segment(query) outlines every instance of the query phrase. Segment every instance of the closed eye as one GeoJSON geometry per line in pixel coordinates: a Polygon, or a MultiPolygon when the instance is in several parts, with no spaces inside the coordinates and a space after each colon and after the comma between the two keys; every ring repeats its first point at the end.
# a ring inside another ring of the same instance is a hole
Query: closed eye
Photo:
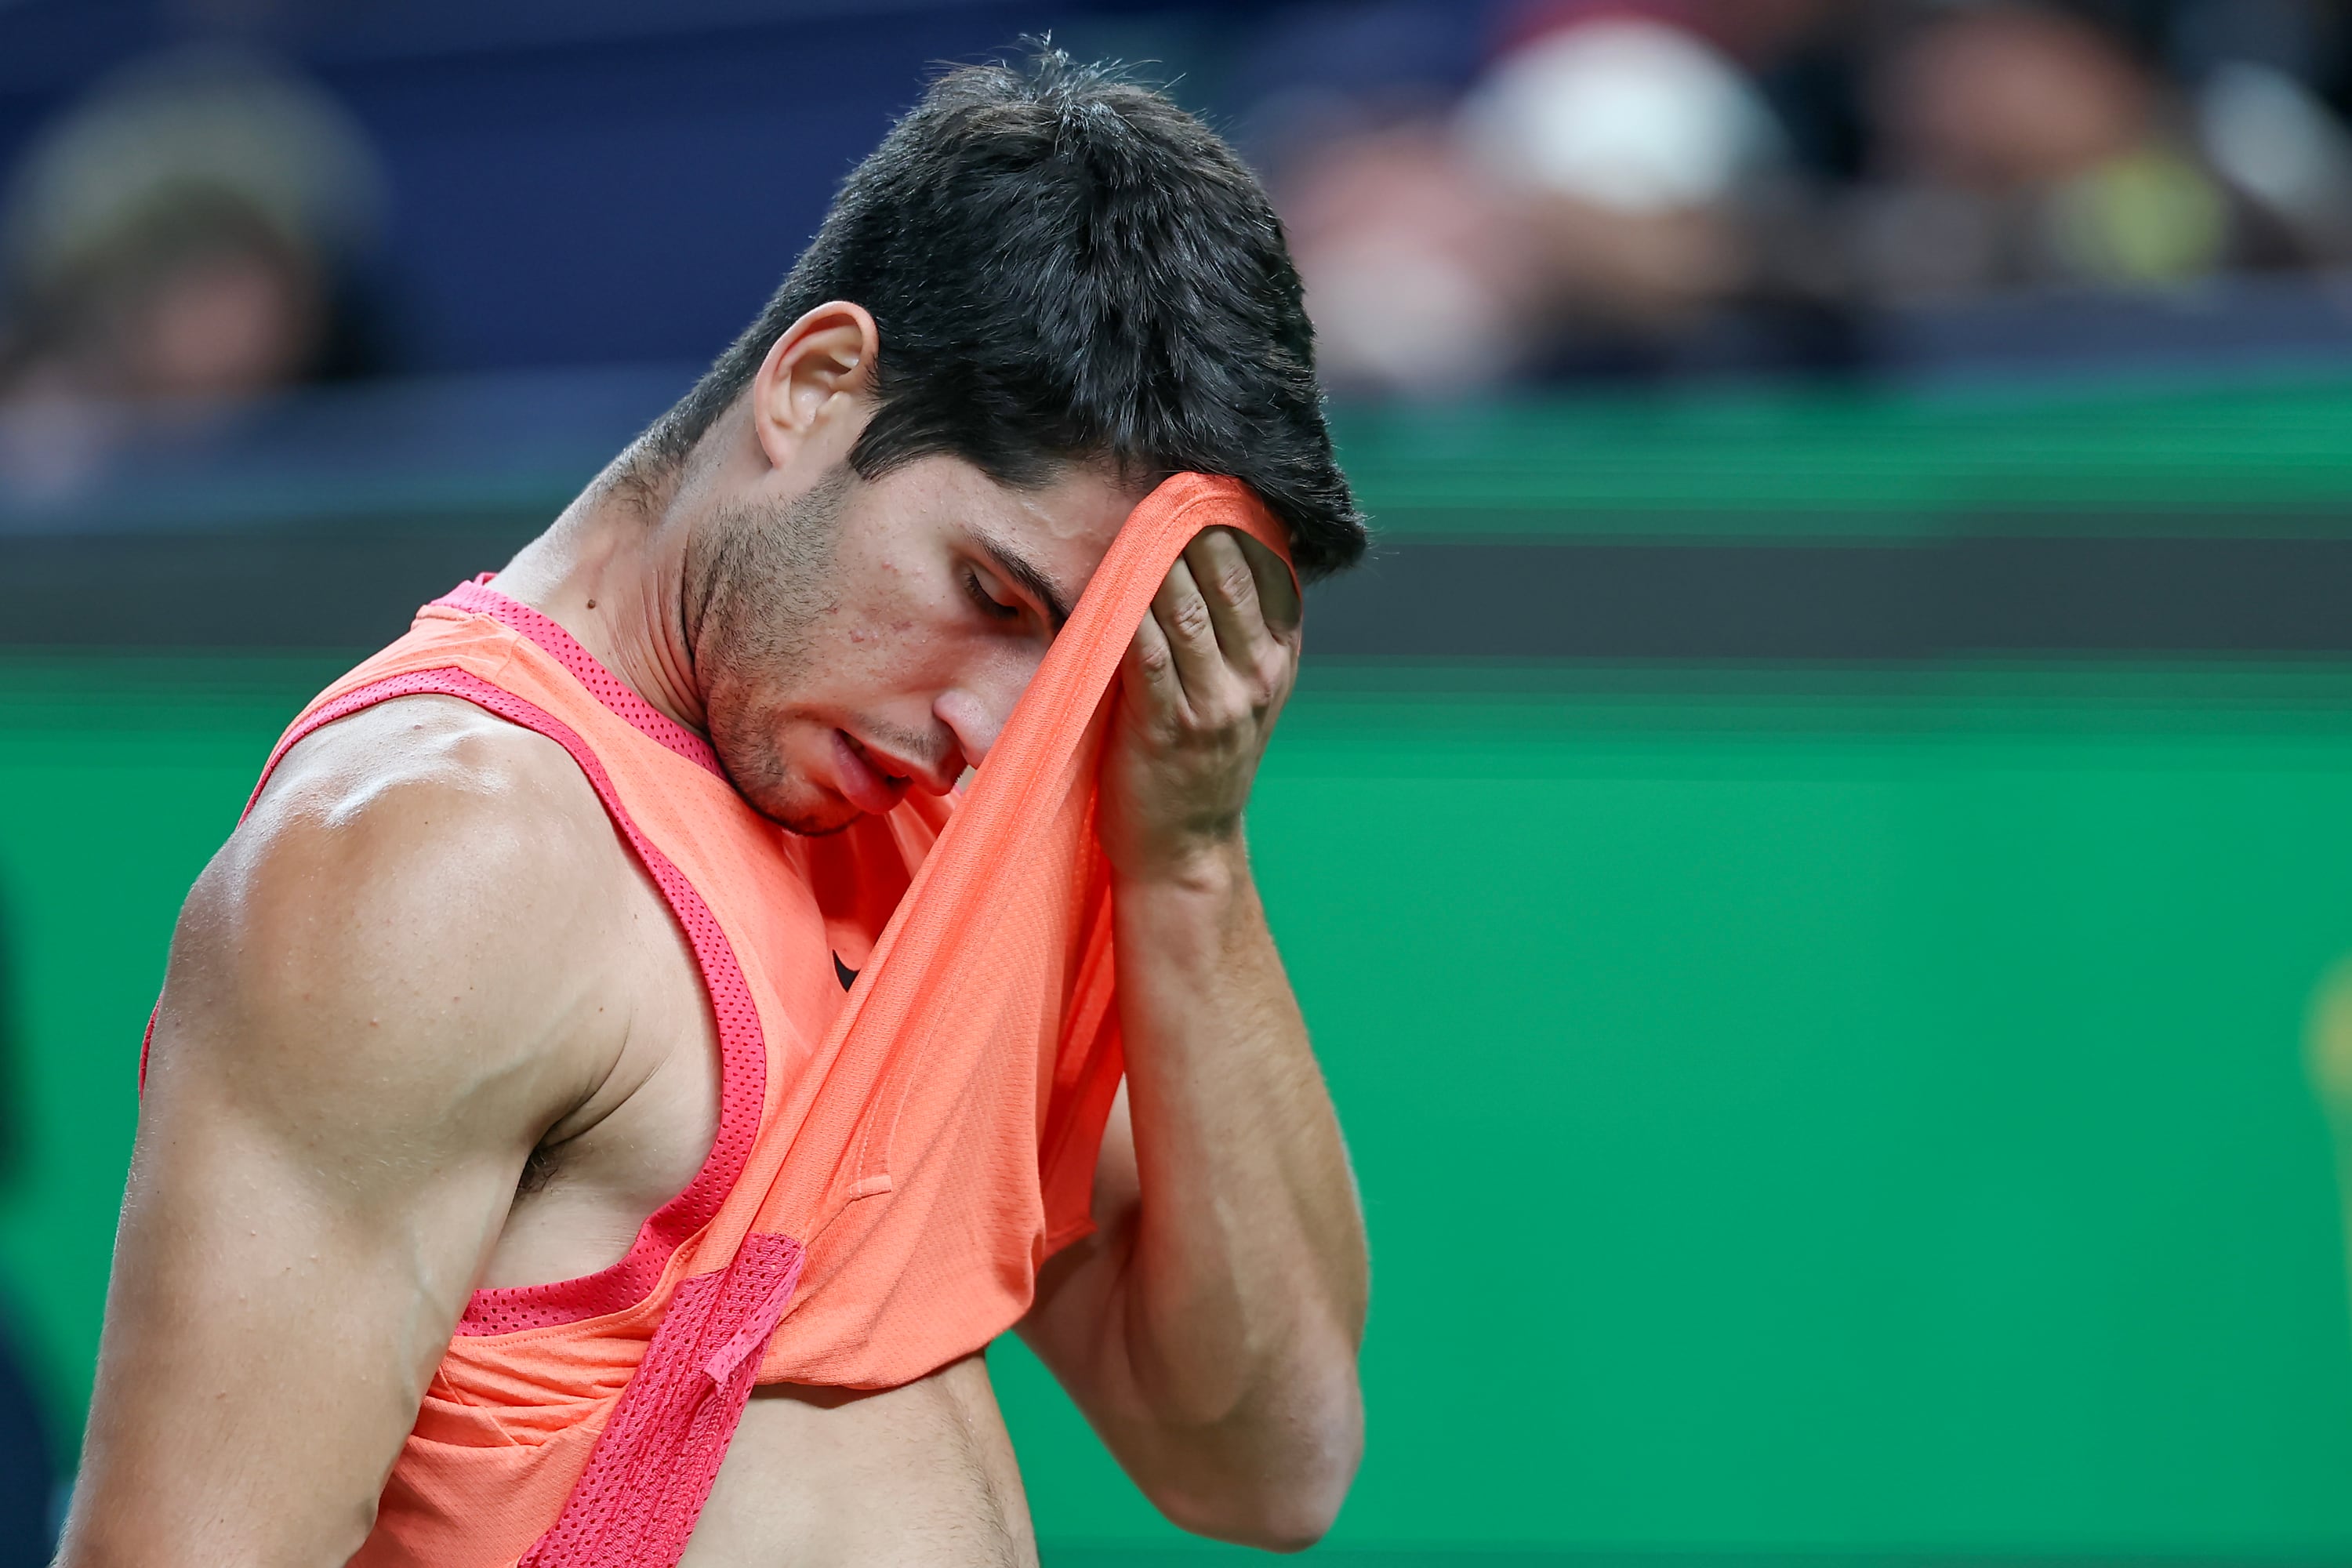
{"type": "Polygon", "coordinates": [[[983,614],[999,620],[1016,619],[1022,613],[1022,606],[1017,604],[1006,604],[993,597],[977,573],[968,572],[964,574],[966,592],[983,614]]]}

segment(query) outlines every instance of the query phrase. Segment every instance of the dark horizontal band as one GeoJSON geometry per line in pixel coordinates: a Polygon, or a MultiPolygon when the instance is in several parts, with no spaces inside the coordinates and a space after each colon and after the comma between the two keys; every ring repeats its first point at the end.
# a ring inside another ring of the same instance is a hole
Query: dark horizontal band
{"type": "MultiPolygon", "coordinates": [[[[2074,537],[1976,536],[1911,542],[1626,543],[1518,538],[1390,542],[1365,567],[1311,590],[1310,646],[1318,656],[1545,659],[1901,662],[1990,652],[2063,656],[2352,655],[2352,538],[2074,537]]],[[[529,525],[504,520],[430,530],[0,537],[0,643],[7,646],[369,649],[399,635],[417,605],[476,572],[498,567],[529,536],[529,525]]]]}
{"type": "Polygon", "coordinates": [[[1900,662],[1992,652],[2063,656],[2302,655],[2352,653],[2352,540],[2333,538],[1985,537],[1895,543],[1402,542],[1359,571],[1314,591],[1308,644],[1317,655],[1560,659],[1900,662]]]}

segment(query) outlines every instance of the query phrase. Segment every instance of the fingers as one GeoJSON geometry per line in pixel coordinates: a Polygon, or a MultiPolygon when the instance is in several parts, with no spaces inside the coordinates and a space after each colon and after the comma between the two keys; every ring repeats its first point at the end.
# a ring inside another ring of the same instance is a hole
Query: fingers
{"type": "Polygon", "coordinates": [[[1184,558],[1209,610],[1227,667],[1234,673],[1249,706],[1258,710],[1282,700],[1296,675],[1300,610],[1296,584],[1283,560],[1257,542],[1228,528],[1204,531],[1187,546],[1184,558]]]}
{"type": "Polygon", "coordinates": [[[1254,573],[1234,535],[1222,527],[1203,531],[1188,544],[1181,557],[1204,601],[1220,647],[1229,663],[1240,671],[1254,673],[1271,635],[1264,618],[1254,573]]]}
{"type": "Polygon", "coordinates": [[[1295,634],[1287,641],[1268,625],[1263,595],[1275,586],[1283,595],[1292,634],[1297,627],[1297,596],[1280,559],[1255,546],[1281,580],[1277,585],[1265,580],[1241,536],[1223,528],[1206,530],[1188,544],[1156,593],[1133,653],[1149,667],[1137,673],[1151,677],[1143,689],[1176,703],[1194,721],[1214,723],[1264,711],[1282,702],[1295,670],[1295,634]]]}
{"type": "Polygon", "coordinates": [[[1144,616],[1122,665],[1122,687],[1129,705],[1148,719],[1158,721],[1181,705],[1182,694],[1168,640],[1155,615],[1144,616]]]}
{"type": "Polygon", "coordinates": [[[1212,703],[1220,693],[1222,683],[1230,679],[1211,609],[1185,559],[1181,556],[1170,570],[1153,600],[1150,620],[1157,623],[1169,649],[1176,676],[1190,704],[1198,707],[1212,703]]]}

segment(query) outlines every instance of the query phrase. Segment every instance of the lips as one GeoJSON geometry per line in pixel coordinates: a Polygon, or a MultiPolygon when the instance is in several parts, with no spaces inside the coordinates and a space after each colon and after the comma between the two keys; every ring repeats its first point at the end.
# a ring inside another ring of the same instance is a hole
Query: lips
{"type": "Polygon", "coordinates": [[[836,729],[832,734],[836,787],[845,799],[862,812],[877,815],[888,812],[899,803],[908,781],[886,775],[874,763],[859,745],[844,731],[836,729]]]}

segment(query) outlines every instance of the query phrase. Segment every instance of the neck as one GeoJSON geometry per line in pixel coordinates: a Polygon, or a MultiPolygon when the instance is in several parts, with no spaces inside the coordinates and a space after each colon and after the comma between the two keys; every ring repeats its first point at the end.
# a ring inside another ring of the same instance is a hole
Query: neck
{"type": "Polygon", "coordinates": [[[603,474],[498,575],[493,586],[553,619],[657,711],[698,733],[706,730],[706,710],[681,611],[686,530],[667,513],[675,495],[675,481],[650,487],[623,476],[618,463],[603,474]]]}

